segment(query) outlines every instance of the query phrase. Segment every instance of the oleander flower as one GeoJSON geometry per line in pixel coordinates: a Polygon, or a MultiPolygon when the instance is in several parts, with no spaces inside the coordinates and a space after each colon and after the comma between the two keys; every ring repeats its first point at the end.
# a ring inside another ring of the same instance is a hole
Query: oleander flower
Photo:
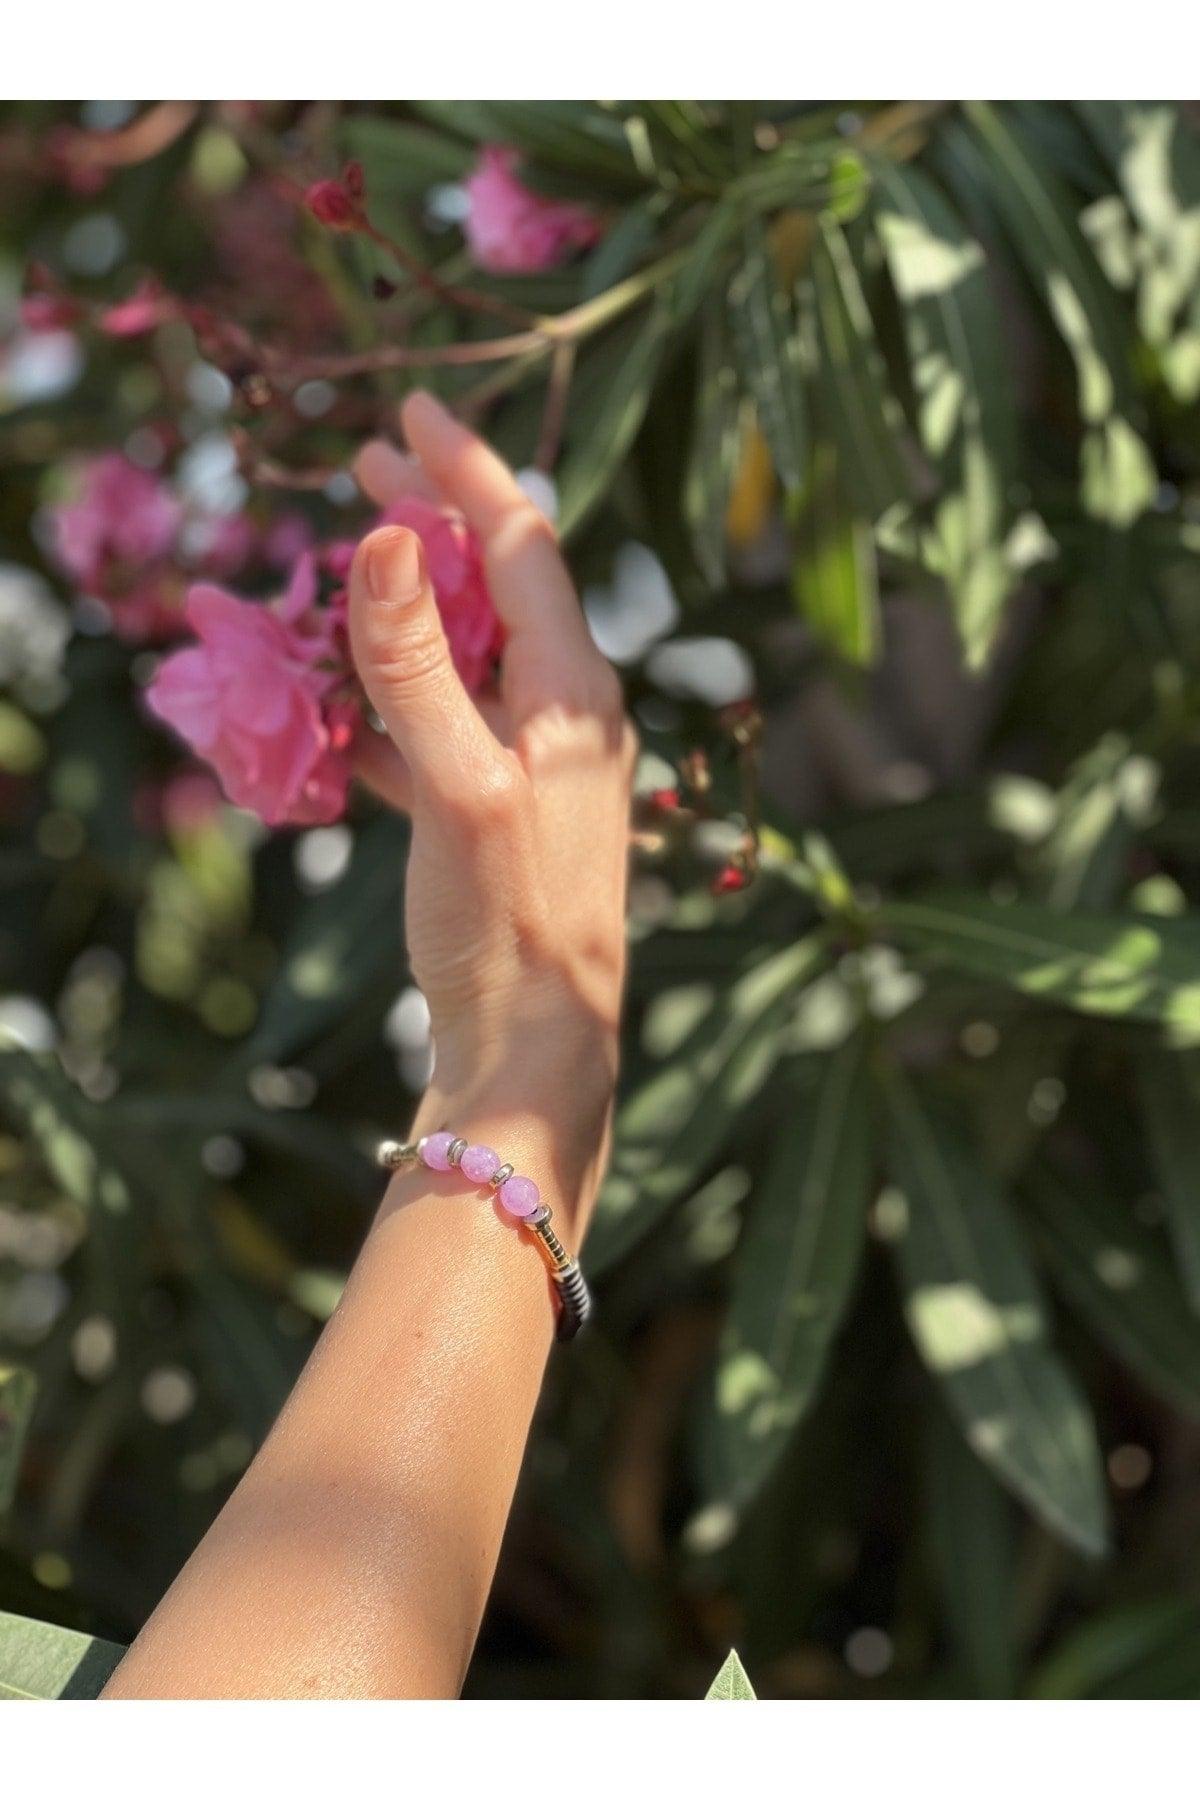
{"type": "Polygon", "coordinates": [[[486,146],[465,185],[470,209],[463,226],[472,255],[481,268],[493,273],[532,273],[555,267],[580,249],[595,243],[602,229],[599,219],[586,205],[543,198],[521,182],[514,172],[520,161],[518,152],[508,146],[486,146]]]}
{"type": "Polygon", "coordinates": [[[477,538],[460,518],[421,498],[410,495],[390,505],[377,522],[411,528],[422,541],[426,564],[455,667],[468,692],[474,694],[486,686],[505,640],[505,632],[495,610],[486,579],[481,548],[477,538]]]}
{"type": "Polygon", "coordinates": [[[155,474],[139,467],[118,452],[111,452],[95,458],[83,469],[77,497],[53,511],[52,522],[55,550],[64,569],[84,590],[101,595],[125,575],[141,571],[171,554],[183,516],[183,507],[167,485],[155,474]]]}
{"type": "Polygon", "coordinates": [[[350,773],[349,750],[359,715],[358,705],[347,695],[334,613],[317,607],[317,573],[313,556],[302,556],[284,597],[272,604],[248,601],[212,585],[198,584],[187,594],[186,617],[198,641],[163,659],[146,693],[150,710],[177,733],[216,772],[229,799],[273,825],[330,823],[344,813],[350,773]]]}

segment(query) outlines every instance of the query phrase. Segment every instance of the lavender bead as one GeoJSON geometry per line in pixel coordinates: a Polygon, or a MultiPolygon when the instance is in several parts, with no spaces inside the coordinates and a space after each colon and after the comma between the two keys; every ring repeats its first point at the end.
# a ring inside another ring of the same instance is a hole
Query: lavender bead
{"type": "Polygon", "coordinates": [[[450,1131],[440,1131],[423,1138],[419,1146],[419,1154],[421,1159],[429,1169],[441,1172],[449,1170],[451,1166],[448,1157],[448,1151],[456,1135],[450,1131]]]}
{"type": "Polygon", "coordinates": [[[528,1177],[514,1175],[504,1182],[498,1192],[504,1208],[512,1215],[519,1218],[527,1218],[537,1211],[540,1201],[538,1186],[528,1177]]]}
{"type": "Polygon", "coordinates": [[[470,1144],[462,1154],[458,1165],[462,1172],[474,1185],[485,1186],[501,1164],[501,1159],[498,1153],[489,1147],[482,1145],[470,1144]]]}

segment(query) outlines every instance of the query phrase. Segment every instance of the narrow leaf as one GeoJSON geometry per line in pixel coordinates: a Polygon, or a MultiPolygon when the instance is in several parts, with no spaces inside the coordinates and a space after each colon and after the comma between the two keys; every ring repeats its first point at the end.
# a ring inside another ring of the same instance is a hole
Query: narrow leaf
{"type": "Polygon", "coordinates": [[[1063,914],[1026,902],[1001,904],[976,895],[932,895],[922,900],[887,902],[875,917],[921,963],[999,984],[1085,1014],[1153,1021],[1163,1026],[1176,1044],[1200,1042],[1200,937],[1190,922],[1137,915],[1063,914]]]}
{"type": "Polygon", "coordinates": [[[821,217],[812,256],[812,283],[820,351],[820,392],[849,488],[871,522],[910,497],[910,483],[899,445],[903,422],[898,404],[891,392],[873,321],[845,231],[831,216],[821,217]]]}
{"type": "Polygon", "coordinates": [[[877,655],[881,634],[876,557],[872,531],[864,518],[853,510],[847,498],[835,444],[824,439],[814,445],[810,483],[802,504],[797,509],[796,554],[792,572],[792,591],[800,612],[821,641],[854,664],[869,665],[877,655]]]}
{"type": "Polygon", "coordinates": [[[1193,1311],[1200,1313],[1200,1064],[1195,1053],[1152,1051],[1138,1061],[1138,1087],[1149,1146],[1166,1209],[1167,1223],[1181,1276],[1193,1311]]]}
{"type": "Polygon", "coordinates": [[[1089,513],[1115,527],[1127,527],[1151,505],[1158,485],[1151,455],[1133,422],[1136,409],[1126,333],[1114,297],[1081,228],[1068,194],[1052,171],[1032,157],[999,108],[984,102],[967,102],[965,108],[987,169],[989,184],[1004,217],[1013,246],[1042,295],[1075,363],[1080,413],[1085,427],[1081,466],[1083,500],[1089,513]]]}
{"type": "Polygon", "coordinates": [[[814,1095],[794,1085],[789,1108],[738,1251],[729,1318],[718,1354],[715,1398],[720,1499],[742,1508],[760,1487],[816,1394],[829,1349],[852,1291],[861,1256],[871,1172],[870,1100],[864,1073],[864,1043],[857,1032],[826,1060],[814,1095]]]}
{"type": "Polygon", "coordinates": [[[898,1078],[888,1082],[890,1168],[903,1201],[893,1228],[905,1293],[905,1311],[918,1353],[942,1389],[969,1445],[1003,1483],[1064,1541],[1091,1556],[1104,1552],[1107,1536],[1105,1486],[1093,1425],[1084,1399],[1051,1346],[1048,1320],[1034,1272],[1004,1198],[989,1173],[947,1121],[926,1112],[898,1078]]]}
{"type": "Polygon", "coordinates": [[[783,285],[774,262],[765,224],[757,216],[745,224],[745,258],[731,285],[729,300],[735,338],[747,388],[754,399],[760,424],[769,446],[781,482],[787,491],[798,492],[805,480],[808,434],[805,411],[798,328],[790,297],[783,285]]]}
{"type": "Polygon", "coordinates": [[[1055,1282],[1117,1356],[1174,1406],[1200,1418],[1200,1323],[1186,1302],[1160,1233],[1134,1220],[1129,1204],[1093,1182],[1068,1181],[1041,1163],[1031,1170],[1023,1187],[1055,1282]]]}
{"type": "Polygon", "coordinates": [[[37,1394],[37,1381],[32,1371],[22,1367],[0,1365],[0,1515],[11,1506],[15,1493],[21,1457],[37,1394]]]}
{"type": "Polygon", "coordinates": [[[577,529],[603,497],[644,421],[670,327],[670,309],[665,301],[654,305],[637,329],[591,419],[586,434],[574,431],[559,476],[559,530],[565,538],[577,529]]]}
{"type": "Polygon", "coordinates": [[[916,397],[920,442],[941,483],[925,545],[926,559],[947,581],[968,666],[981,667],[990,651],[1015,577],[1004,549],[1010,513],[1006,497],[1015,462],[1015,430],[1009,377],[1002,360],[1000,323],[982,249],[936,186],[916,169],[881,159],[873,165],[876,224],[901,306],[916,397]]]}
{"type": "Polygon", "coordinates": [[[618,1109],[612,1164],[585,1249],[588,1271],[598,1273],[613,1264],[649,1231],[702,1174],[730,1134],[749,1099],[759,1091],[777,1060],[780,1029],[801,989],[825,969],[828,951],[824,934],[816,933],[761,961],[714,998],[710,1008],[679,1049],[618,1109]]]}
{"type": "Polygon", "coordinates": [[[980,1460],[969,1449],[941,1407],[932,1410],[927,1431],[927,1510],[934,1567],[941,1595],[942,1609],[968,1677],[971,1693],[981,1698],[1012,1698],[1016,1682],[1014,1587],[1014,1540],[1010,1501],[980,1460]]]}

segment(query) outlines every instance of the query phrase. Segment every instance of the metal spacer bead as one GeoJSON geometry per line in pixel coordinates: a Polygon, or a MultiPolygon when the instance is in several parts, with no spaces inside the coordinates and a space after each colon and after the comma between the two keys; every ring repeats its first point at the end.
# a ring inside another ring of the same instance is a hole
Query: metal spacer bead
{"type": "Polygon", "coordinates": [[[468,1140],[462,1137],[456,1137],[447,1149],[447,1160],[452,1167],[458,1167],[464,1152],[469,1147],[468,1140]]]}
{"type": "Polygon", "coordinates": [[[414,1146],[393,1140],[383,1140],[377,1147],[375,1154],[376,1161],[379,1166],[386,1169],[397,1169],[416,1154],[414,1146]]]}
{"type": "Polygon", "coordinates": [[[497,1169],[489,1179],[489,1184],[493,1189],[497,1190],[516,1172],[513,1164],[505,1162],[497,1169]]]}
{"type": "Polygon", "coordinates": [[[549,1222],[553,1215],[552,1210],[547,1204],[541,1203],[533,1214],[521,1222],[533,1229],[537,1229],[549,1222]]]}

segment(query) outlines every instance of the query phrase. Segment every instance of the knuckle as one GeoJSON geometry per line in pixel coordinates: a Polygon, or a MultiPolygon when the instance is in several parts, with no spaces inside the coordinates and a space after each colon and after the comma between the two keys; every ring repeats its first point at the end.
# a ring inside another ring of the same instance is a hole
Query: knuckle
{"type": "Polygon", "coordinates": [[[447,808],[459,823],[494,834],[515,832],[523,815],[525,785],[518,770],[508,756],[499,756],[472,770],[470,781],[458,784],[444,797],[447,808]]]}
{"type": "Polygon", "coordinates": [[[446,646],[440,632],[425,622],[404,633],[392,632],[373,635],[368,644],[368,652],[373,673],[390,691],[412,695],[440,689],[445,681],[448,667],[446,646]]]}

